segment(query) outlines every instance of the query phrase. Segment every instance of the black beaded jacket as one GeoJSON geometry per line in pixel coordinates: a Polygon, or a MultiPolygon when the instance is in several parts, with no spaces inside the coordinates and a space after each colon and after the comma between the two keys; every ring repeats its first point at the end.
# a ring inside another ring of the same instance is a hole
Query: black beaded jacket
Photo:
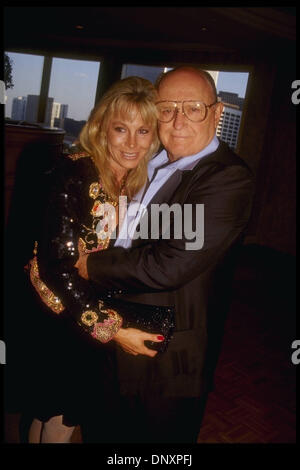
{"type": "Polygon", "coordinates": [[[75,153],[67,156],[62,156],[60,162],[52,171],[50,177],[51,181],[49,195],[46,200],[39,238],[36,242],[37,255],[31,262],[30,274],[32,283],[44,303],[55,313],[59,314],[66,309],[78,323],[82,327],[95,338],[103,342],[108,342],[122,324],[122,320],[115,310],[104,310],[99,293],[99,288],[95,288],[92,283],[81,278],[78,274],[75,264],[78,258],[78,246],[83,252],[88,252],[106,249],[117,231],[107,229],[114,226],[108,224],[107,214],[105,214],[105,204],[110,204],[113,209],[116,205],[102,189],[98,171],[91,157],[83,153],[75,153]]]}

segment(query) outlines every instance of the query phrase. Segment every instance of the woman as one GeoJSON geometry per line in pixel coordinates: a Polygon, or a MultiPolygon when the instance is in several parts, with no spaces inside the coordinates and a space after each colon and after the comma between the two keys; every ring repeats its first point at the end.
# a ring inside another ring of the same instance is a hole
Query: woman
{"type": "MultiPolygon", "coordinates": [[[[33,300],[26,326],[32,337],[26,337],[29,368],[24,389],[27,411],[34,417],[29,434],[29,442],[69,442],[75,425],[81,422],[86,410],[94,406],[101,406],[108,410],[113,410],[117,389],[116,376],[114,372],[114,353],[110,340],[115,340],[127,353],[135,354],[135,345],[144,348],[144,354],[153,355],[157,353],[144,347],[144,340],[161,341],[158,336],[131,328],[123,329],[121,316],[117,312],[103,310],[97,290],[91,283],[80,278],[75,267],[78,251],[89,252],[106,248],[112,243],[118,228],[118,210],[119,196],[127,196],[129,201],[146,181],[147,162],[159,146],[156,128],[156,92],[152,84],[143,78],[130,77],[119,81],[112,86],[94,109],[79,138],[81,151],[62,158],[59,166],[53,173],[50,195],[44,211],[41,235],[35,244],[34,257],[30,264],[30,276],[33,300]]],[[[114,431],[107,422],[107,443],[114,431]]]]}

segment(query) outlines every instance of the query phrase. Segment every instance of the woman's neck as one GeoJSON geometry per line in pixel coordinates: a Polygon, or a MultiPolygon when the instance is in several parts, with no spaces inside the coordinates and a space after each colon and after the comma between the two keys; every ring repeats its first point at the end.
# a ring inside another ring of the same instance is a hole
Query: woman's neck
{"type": "Polygon", "coordinates": [[[115,179],[115,180],[120,188],[123,186],[126,180],[128,173],[128,171],[121,172],[117,173],[114,171],[113,171],[115,179]]]}

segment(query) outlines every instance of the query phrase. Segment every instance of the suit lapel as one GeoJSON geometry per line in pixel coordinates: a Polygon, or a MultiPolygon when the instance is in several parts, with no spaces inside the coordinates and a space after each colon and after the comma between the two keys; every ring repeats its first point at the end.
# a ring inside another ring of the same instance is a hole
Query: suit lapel
{"type": "MultiPolygon", "coordinates": [[[[149,231],[148,236],[150,239],[151,221],[151,207],[154,203],[159,205],[164,203],[168,203],[171,199],[178,186],[181,182],[182,178],[182,171],[176,170],[161,188],[157,192],[148,203],[147,208],[140,220],[136,228],[135,234],[139,230],[141,225],[147,226],[149,231]]],[[[139,243],[140,237],[133,243],[139,243]]]]}
{"type": "Polygon", "coordinates": [[[157,192],[152,198],[149,203],[148,206],[152,204],[159,204],[168,202],[171,198],[178,186],[181,182],[182,178],[182,171],[180,170],[176,170],[166,182],[157,192]]]}

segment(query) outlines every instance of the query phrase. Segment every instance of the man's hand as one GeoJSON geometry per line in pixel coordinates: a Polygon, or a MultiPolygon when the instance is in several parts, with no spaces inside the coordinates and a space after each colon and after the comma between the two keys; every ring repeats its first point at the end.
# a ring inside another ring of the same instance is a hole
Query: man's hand
{"type": "Polygon", "coordinates": [[[158,352],[150,349],[145,346],[144,341],[148,340],[151,341],[160,342],[165,338],[158,339],[158,335],[149,333],[133,328],[120,328],[116,334],[112,339],[116,341],[122,348],[126,352],[130,354],[135,355],[142,354],[150,357],[154,357],[158,352]]]}
{"type": "Polygon", "coordinates": [[[87,254],[81,253],[79,250],[79,257],[74,267],[76,267],[78,270],[79,275],[85,279],[88,280],[87,263],[87,259],[89,255],[87,254]]]}

